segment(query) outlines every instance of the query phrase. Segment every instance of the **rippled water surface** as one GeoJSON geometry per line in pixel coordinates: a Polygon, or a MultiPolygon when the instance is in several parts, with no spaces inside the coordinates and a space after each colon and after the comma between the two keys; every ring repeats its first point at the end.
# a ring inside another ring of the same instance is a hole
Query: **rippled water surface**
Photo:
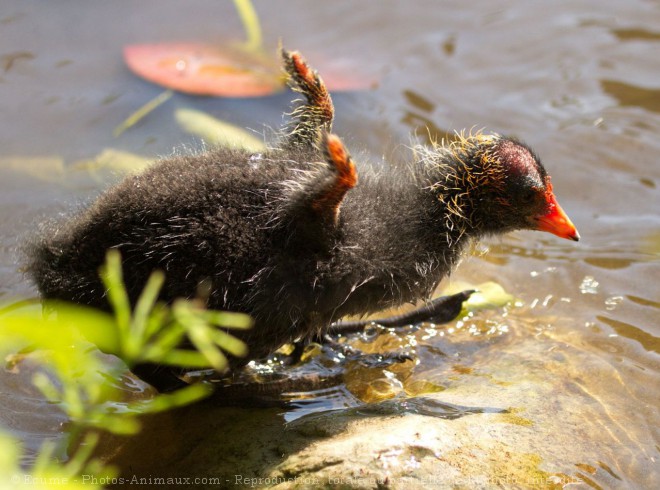
{"type": "MultiPolygon", "coordinates": [[[[413,132],[423,139],[474,126],[520,137],[538,152],[551,175],[556,194],[583,236],[579,245],[537,232],[519,232],[483,244],[476,255],[464,261],[452,280],[475,284],[493,280],[518,299],[510,307],[479,313],[454,325],[383,334],[375,341],[379,347],[415,346],[420,364],[366,374],[352,369],[339,397],[333,392],[327,397],[347,406],[358,405],[365,381],[374,393],[418,390],[451,393],[470,388],[514,394],[527,419],[550,434],[537,444],[558,444],[551,436],[569,432],[577,442],[592,446],[590,459],[556,471],[585,477],[592,487],[658,488],[660,369],[660,61],[660,3],[649,1],[494,2],[380,1],[354,2],[256,2],[268,43],[274,50],[279,38],[288,47],[301,50],[322,72],[323,60],[355,59],[381,82],[372,90],[335,95],[336,129],[360,161],[403,154],[413,132]]],[[[257,132],[280,124],[291,94],[255,99],[222,100],[179,95],[120,138],[112,138],[113,127],[161,90],[132,76],[120,61],[123,44],[179,40],[219,41],[243,36],[231,2],[205,1],[88,2],[4,0],[0,15],[0,293],[0,300],[35,295],[18,270],[16,244],[40,222],[93,195],[113,180],[107,176],[97,180],[72,167],[110,147],[154,157],[198,143],[174,124],[173,109],[191,106],[257,132]]],[[[0,422],[35,448],[43,438],[59,436],[60,416],[27,387],[27,380],[5,372],[0,378],[2,412],[0,422]]],[[[465,405],[455,395],[448,404],[465,405]]]]}

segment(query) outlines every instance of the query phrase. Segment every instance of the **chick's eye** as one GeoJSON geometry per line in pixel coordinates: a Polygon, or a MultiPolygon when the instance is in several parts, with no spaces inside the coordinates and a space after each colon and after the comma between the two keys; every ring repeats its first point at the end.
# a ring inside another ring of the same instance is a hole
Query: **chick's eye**
{"type": "Polygon", "coordinates": [[[528,189],[523,193],[522,198],[523,203],[528,204],[532,203],[534,201],[536,194],[535,190],[531,189],[528,189]]]}

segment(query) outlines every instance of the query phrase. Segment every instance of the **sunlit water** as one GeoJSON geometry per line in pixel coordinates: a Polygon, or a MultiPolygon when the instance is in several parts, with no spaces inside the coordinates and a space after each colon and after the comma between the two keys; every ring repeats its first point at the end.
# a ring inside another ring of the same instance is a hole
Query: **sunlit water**
{"type": "MultiPolygon", "coordinates": [[[[557,434],[571,431],[594,446],[592,461],[576,461],[568,474],[586,474],[593,485],[638,487],[658,484],[658,387],[660,383],[660,190],[660,85],[660,7],[657,2],[580,1],[576,2],[362,2],[358,12],[354,3],[256,2],[270,46],[280,38],[287,47],[299,49],[322,70],[322,59],[357,58],[366,72],[379,74],[380,85],[372,91],[336,95],[336,130],[360,159],[404,154],[414,132],[423,140],[457,128],[484,127],[522,138],[540,154],[553,178],[555,192],[584,238],[578,245],[534,232],[516,233],[483,245],[482,253],[463,262],[453,279],[475,284],[494,280],[519,300],[510,307],[481,313],[454,324],[381,334],[375,341],[359,343],[366,349],[413,348],[420,361],[383,370],[348,365],[344,384],[318,393],[283,416],[287,421],[328,409],[352,409],[377,400],[398,400],[389,410],[410,410],[401,397],[436,392],[496,389],[516,396],[526,419],[557,434]],[[530,378],[548,391],[524,392],[530,378]]],[[[111,179],[95,179],[72,167],[110,147],[154,157],[199,144],[175,125],[171,112],[177,107],[194,107],[258,132],[280,125],[290,94],[251,100],[220,100],[179,95],[121,138],[112,138],[112,128],[161,90],[132,76],[121,63],[121,47],[128,43],[180,40],[220,41],[242,35],[230,2],[202,1],[43,2],[6,0],[0,13],[0,219],[0,300],[35,295],[18,270],[16,246],[39,223],[98,193],[111,179]]],[[[43,439],[60,436],[62,417],[28,386],[28,376],[4,372],[2,378],[2,426],[21,437],[33,451],[43,439]]],[[[429,405],[426,412],[448,418],[451,411],[429,405]]],[[[448,397],[447,407],[471,405],[448,397]]],[[[476,409],[510,409],[485,403],[476,409]]]]}

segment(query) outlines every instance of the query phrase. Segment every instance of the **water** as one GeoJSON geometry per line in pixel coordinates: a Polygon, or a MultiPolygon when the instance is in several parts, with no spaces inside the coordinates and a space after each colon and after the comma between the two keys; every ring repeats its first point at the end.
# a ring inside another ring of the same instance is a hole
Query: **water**
{"type": "MultiPolygon", "coordinates": [[[[380,84],[375,90],[336,95],[336,129],[355,153],[377,161],[382,156],[403,154],[413,132],[421,139],[455,129],[481,127],[520,137],[537,151],[551,174],[558,199],[582,234],[579,245],[535,232],[518,232],[485,244],[489,251],[464,261],[452,280],[473,283],[496,281],[519,300],[516,306],[479,315],[459,325],[439,327],[434,333],[414,332],[421,363],[394,373],[403,390],[412,381],[433,382],[442,393],[469,388],[524,395],[521,379],[533,376],[549,390],[530,393],[520,404],[534,424],[553,423],[549,436],[568,430],[564,418],[596,447],[592,461],[573,461],[595,470],[588,475],[595,485],[640,487],[658,485],[658,388],[660,384],[660,190],[660,97],[659,76],[660,4],[649,1],[473,2],[395,1],[352,2],[256,2],[269,46],[281,39],[287,47],[300,50],[321,69],[323,59],[357,58],[366,72],[379,74],[380,84]],[[544,404],[534,400],[543,394],[550,400],[544,404]]],[[[193,107],[255,131],[279,125],[290,94],[251,100],[220,100],[179,95],[121,138],[112,138],[113,127],[161,90],[132,76],[121,63],[121,46],[130,43],[184,40],[220,41],[243,36],[230,2],[190,1],[47,2],[4,0],[0,18],[0,201],[0,300],[35,294],[17,270],[16,245],[38,222],[96,194],[109,180],[102,182],[65,170],[109,147],[153,157],[196,142],[178,129],[171,114],[175,107],[193,107]]],[[[3,409],[0,421],[34,449],[42,439],[60,435],[60,416],[23,386],[28,381],[6,372],[2,375],[3,409]]],[[[346,386],[360,384],[363,374],[351,372],[346,386]]],[[[474,402],[451,398],[446,403],[474,407],[474,402]]],[[[410,339],[403,334],[393,342],[409,346],[410,339]]],[[[370,373],[363,379],[378,380],[383,373],[370,373]]],[[[390,379],[388,389],[399,389],[390,379]]],[[[546,447],[558,442],[548,437],[546,447]]]]}

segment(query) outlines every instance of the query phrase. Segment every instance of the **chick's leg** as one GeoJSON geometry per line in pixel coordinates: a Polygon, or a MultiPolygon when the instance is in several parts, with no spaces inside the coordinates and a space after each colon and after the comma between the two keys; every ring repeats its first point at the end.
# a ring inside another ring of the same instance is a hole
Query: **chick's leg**
{"type": "Polygon", "coordinates": [[[472,290],[467,290],[453,295],[439,297],[433,300],[428,304],[406,313],[399,315],[377,319],[352,321],[341,321],[333,323],[329,330],[328,334],[347,334],[360,332],[368,325],[375,324],[387,327],[400,327],[422,323],[426,322],[439,324],[448,322],[456,318],[462,308],[463,303],[476,291],[472,290]]]}

